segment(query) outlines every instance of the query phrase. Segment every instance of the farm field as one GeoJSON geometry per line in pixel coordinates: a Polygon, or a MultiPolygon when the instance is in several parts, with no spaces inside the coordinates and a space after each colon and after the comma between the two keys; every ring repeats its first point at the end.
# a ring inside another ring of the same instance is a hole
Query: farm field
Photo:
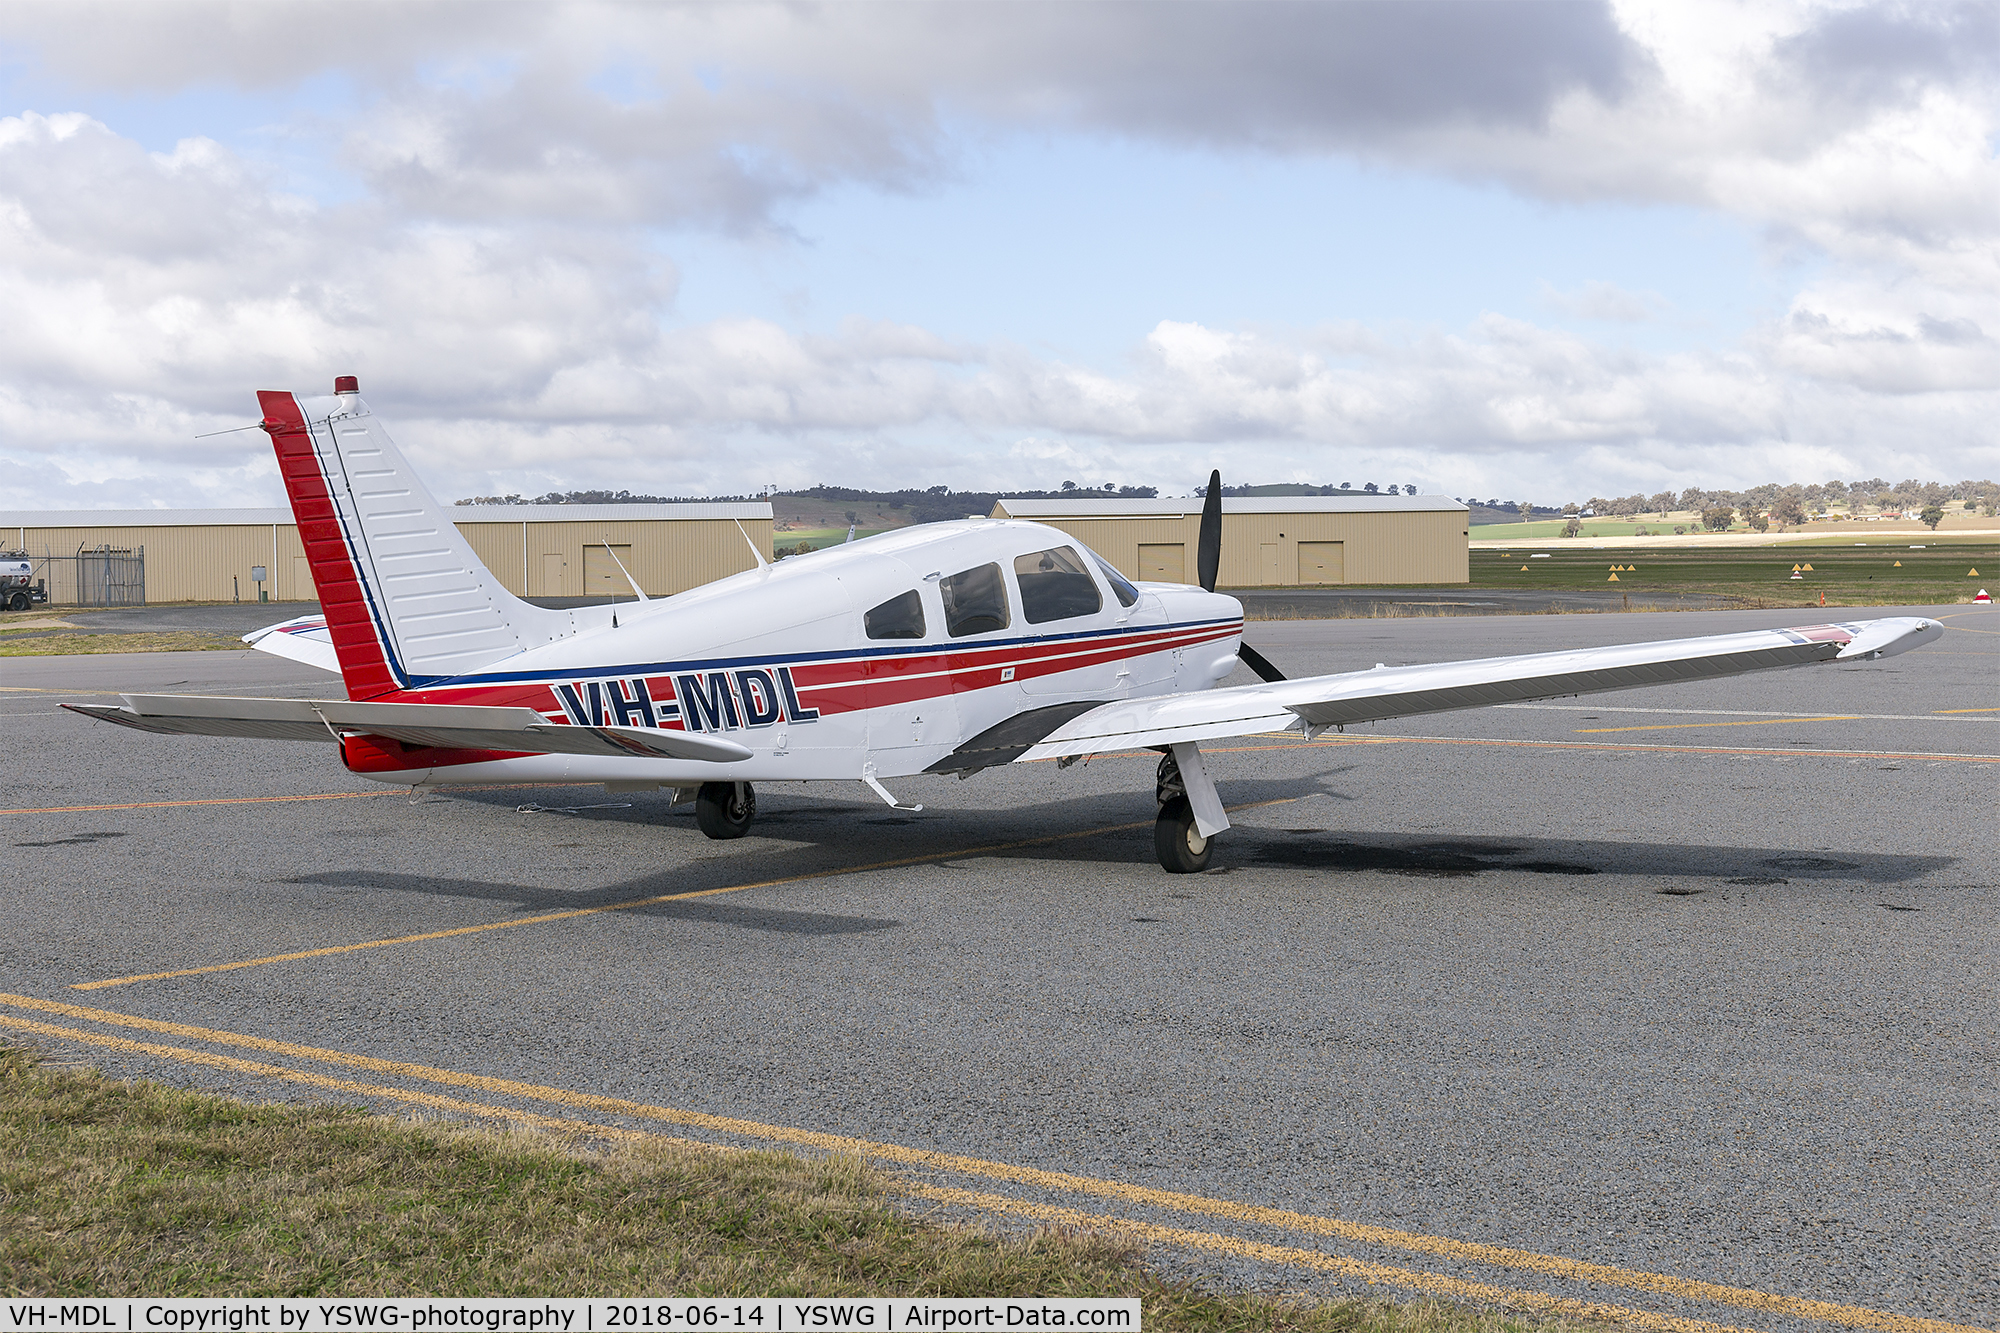
{"type": "MultiPolygon", "coordinates": [[[[1872,521],[1842,517],[1817,522],[1787,531],[1758,534],[1740,519],[1726,533],[1731,540],[1758,538],[1788,542],[1819,539],[1839,541],[1861,538],[1923,542],[1933,532],[1918,520],[1892,520],[1872,521]]],[[[1582,519],[1580,539],[1630,537],[1644,534],[1675,540],[1674,528],[1687,529],[1679,541],[1694,541],[1718,536],[1702,530],[1698,514],[1674,511],[1663,521],[1655,515],[1628,519],[1582,519]]],[[[1522,523],[1474,524],[1469,529],[1470,539],[1478,543],[1499,540],[1538,541],[1561,539],[1566,520],[1556,519],[1522,523]]],[[[1942,540],[1970,530],[1983,540],[1996,527],[1996,519],[1954,508],[1948,510],[1934,536],[1942,540]]]]}
{"type": "Polygon", "coordinates": [[[1817,605],[1823,593],[1827,605],[1937,604],[1970,600],[1983,585],[2000,582],[2000,543],[1935,543],[1913,550],[1910,543],[1856,545],[1850,540],[1841,545],[1790,544],[1780,547],[1608,551],[1586,549],[1548,552],[1474,550],[1470,555],[1470,588],[1536,590],[1619,590],[1656,596],[1664,591],[1721,595],[1741,599],[1747,605],[1817,605]],[[1794,581],[1793,566],[1813,565],[1794,581]]]}
{"type": "MultiPolygon", "coordinates": [[[[819,528],[776,532],[773,541],[774,553],[782,557],[796,553],[802,542],[816,550],[831,545],[845,543],[849,529],[844,525],[839,527],[819,528]]],[[[895,529],[892,527],[861,527],[856,529],[853,539],[858,540],[895,529]]]]}

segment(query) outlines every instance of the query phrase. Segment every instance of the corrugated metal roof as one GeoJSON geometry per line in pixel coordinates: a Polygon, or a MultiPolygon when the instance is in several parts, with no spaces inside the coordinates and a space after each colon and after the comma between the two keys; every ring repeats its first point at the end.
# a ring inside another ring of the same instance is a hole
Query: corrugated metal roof
{"type": "MultiPolygon", "coordinates": [[[[1245,514],[1389,512],[1469,512],[1467,506],[1448,497],[1425,495],[1360,495],[1260,497],[1224,497],[1222,504],[1224,514],[1245,514]]],[[[1010,516],[1021,518],[1109,518],[1178,517],[1200,513],[1204,501],[1197,496],[1184,499],[1079,499],[1073,500],[1003,499],[998,502],[1010,516]]]]}
{"type": "MultiPolygon", "coordinates": [[[[773,518],[769,502],[708,502],[675,504],[444,506],[453,523],[627,522],[773,518]]],[[[176,527],[291,524],[294,516],[289,508],[238,508],[230,509],[181,509],[30,511],[0,511],[0,527],[176,527]]]]}
{"type": "Polygon", "coordinates": [[[692,502],[668,504],[469,505],[445,507],[454,523],[481,522],[554,522],[661,521],[715,519],[773,519],[773,509],[768,501],[748,502],[692,502]]]}

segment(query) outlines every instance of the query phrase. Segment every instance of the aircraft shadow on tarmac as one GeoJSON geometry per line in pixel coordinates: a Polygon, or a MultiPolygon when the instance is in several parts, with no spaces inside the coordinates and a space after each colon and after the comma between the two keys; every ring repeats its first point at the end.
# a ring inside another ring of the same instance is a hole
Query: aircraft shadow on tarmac
{"type": "MultiPolygon", "coordinates": [[[[1220,868],[1237,866],[1288,867],[1318,871],[1371,871],[1421,878],[1466,878],[1495,870],[1572,876],[1627,875],[1670,880],[1723,880],[1745,885],[1840,880],[1903,884],[1956,865],[1957,857],[1771,847],[1735,847],[1695,843],[1516,837],[1500,831],[1477,835],[1409,835],[1356,828],[1273,828],[1239,824],[1223,834],[1216,853],[1220,868]]],[[[806,800],[797,805],[769,803],[752,831],[792,850],[851,855],[865,845],[875,859],[925,855],[927,843],[947,837],[969,855],[1076,862],[1145,863],[1151,828],[1119,828],[1094,836],[1056,840],[1067,830],[1145,822],[1153,809],[1144,794],[1105,788],[1068,800],[1002,809],[938,810],[926,815],[896,815],[877,807],[806,800]],[[897,847],[902,835],[887,830],[900,827],[918,830],[910,845],[897,847]],[[854,825],[872,826],[864,837],[854,825]]],[[[1299,814],[1325,809],[1319,802],[1355,800],[1329,783],[1358,766],[1351,765],[1305,778],[1231,780],[1224,795],[1232,806],[1310,798],[1299,814]]],[[[670,817],[662,798],[627,808],[577,809],[574,817],[661,826],[677,833],[682,806],[670,817]]],[[[808,870],[755,858],[732,859],[729,874],[737,877],[776,876],[808,870]]]]}
{"type": "MultiPolygon", "coordinates": [[[[337,870],[290,878],[282,882],[300,886],[320,886],[508,902],[529,913],[609,906],[640,896],[699,890],[660,875],[589,893],[553,894],[522,885],[365,870],[337,870]]],[[[773,933],[818,936],[850,934],[900,928],[905,923],[891,919],[693,901],[647,903],[622,910],[631,914],[736,927],[773,933]]]]}
{"type": "MultiPolygon", "coordinates": [[[[794,876],[811,877],[783,891],[809,900],[813,880],[865,860],[902,874],[965,858],[1126,865],[1149,874],[1151,829],[1140,815],[1150,807],[1144,792],[1099,791],[1076,799],[1000,809],[941,811],[930,817],[827,803],[772,801],[738,851],[579,891],[352,867],[328,869],[284,881],[293,885],[509,902],[522,912],[574,910],[794,876]]],[[[1916,881],[1956,864],[1956,857],[1790,848],[1540,837],[1412,835],[1383,830],[1239,826],[1224,834],[1213,873],[1248,867],[1459,880],[1506,872],[1568,877],[1624,876],[1653,881],[1657,893],[1687,897],[1726,885],[1755,886],[1835,882],[1889,884],[1916,881]]],[[[622,909],[631,913],[782,934],[829,936],[901,929],[901,920],[705,901],[667,901],[622,909]]],[[[652,826],[687,852],[712,846],[668,811],[664,797],[630,802],[579,802],[563,816],[584,823],[611,822],[652,826]]],[[[1231,782],[1229,795],[1244,804],[1302,797],[1350,799],[1317,786],[1319,779],[1231,782]]],[[[1314,801],[1295,807],[1299,824],[1326,807],[1314,801]]],[[[518,793],[465,793],[466,797],[518,797],[518,793]]]]}

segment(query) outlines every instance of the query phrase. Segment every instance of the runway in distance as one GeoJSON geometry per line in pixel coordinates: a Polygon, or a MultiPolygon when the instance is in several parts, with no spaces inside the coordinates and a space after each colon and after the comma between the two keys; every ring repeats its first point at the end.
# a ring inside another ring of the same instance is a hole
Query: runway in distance
{"type": "Polygon", "coordinates": [[[360,397],[355,377],[339,377],[332,396],[258,393],[323,611],[246,636],[255,647],[341,674],[348,701],[129,694],[121,706],[64,704],[75,713],[151,732],[333,742],[352,773],[410,787],[506,783],[601,783],[615,791],[672,789],[710,838],[740,837],[753,824],[757,781],[857,781],[902,810],[884,782],[919,774],[971,776],[996,765],[1145,749],[1160,751],[1155,848],[1164,869],[1203,870],[1228,819],[1199,749],[1203,741],[1285,729],[1311,736],[1353,723],[1892,655],[1937,639],[1943,626],[1928,618],[1902,617],[1289,679],[1242,641],[1242,604],[1214,590],[1223,530],[1219,474],[1211,477],[1200,526],[1197,586],[1131,581],[1066,532],[1024,520],[972,520],[920,525],[770,563],[752,542],[755,569],[661,598],[585,608],[546,610],[511,595],[482,564],[360,397]],[[1241,662],[1263,678],[1260,684],[1220,688],[1241,662]]]}

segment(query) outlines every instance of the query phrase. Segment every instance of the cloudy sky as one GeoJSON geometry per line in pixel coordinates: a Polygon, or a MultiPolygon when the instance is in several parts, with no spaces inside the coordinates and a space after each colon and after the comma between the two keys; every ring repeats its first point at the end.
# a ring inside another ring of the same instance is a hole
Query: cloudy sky
{"type": "Polygon", "coordinates": [[[15,3],[0,19],[0,449],[7,507],[274,504],[283,497],[260,433],[194,437],[251,421],[257,387],[323,391],[351,372],[442,497],[602,486],[676,495],[814,484],[1036,487],[1119,480],[1183,494],[1217,465],[1233,480],[1413,484],[1427,492],[1543,500],[1757,482],[2000,476],[2000,11],[1989,3],[1118,3],[867,4],[15,3]]]}

